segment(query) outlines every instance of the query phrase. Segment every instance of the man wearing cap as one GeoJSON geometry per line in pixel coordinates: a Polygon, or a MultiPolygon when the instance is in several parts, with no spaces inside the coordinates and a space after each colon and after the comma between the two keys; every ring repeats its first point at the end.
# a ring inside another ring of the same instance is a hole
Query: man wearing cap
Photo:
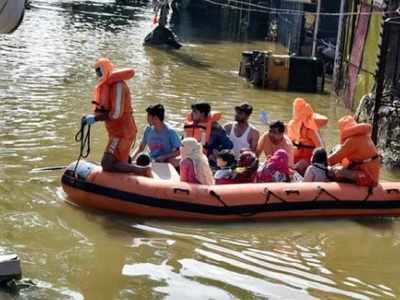
{"type": "Polygon", "coordinates": [[[160,104],[150,106],[146,109],[147,115],[147,121],[149,125],[145,130],[143,138],[140,145],[136,151],[133,157],[136,157],[140,153],[144,151],[147,145],[150,152],[151,159],[160,162],[170,162],[179,155],[179,148],[181,144],[179,137],[174,129],[164,122],[165,112],[164,106],[160,104]]]}
{"type": "Polygon", "coordinates": [[[233,145],[229,138],[228,138],[224,129],[218,122],[222,116],[220,112],[212,112],[209,104],[205,102],[199,102],[191,105],[192,111],[188,115],[184,125],[184,138],[191,137],[196,138],[203,146],[204,151],[209,159],[211,165],[215,165],[216,157],[216,153],[225,149],[232,149],[233,145]]]}
{"type": "Polygon", "coordinates": [[[240,105],[235,107],[235,121],[225,124],[224,128],[229,138],[233,144],[233,150],[237,159],[239,158],[241,150],[245,149],[249,149],[255,153],[256,151],[257,145],[259,138],[259,131],[252,125],[248,121],[252,113],[253,109],[251,105],[247,103],[244,103],[240,105]]]}

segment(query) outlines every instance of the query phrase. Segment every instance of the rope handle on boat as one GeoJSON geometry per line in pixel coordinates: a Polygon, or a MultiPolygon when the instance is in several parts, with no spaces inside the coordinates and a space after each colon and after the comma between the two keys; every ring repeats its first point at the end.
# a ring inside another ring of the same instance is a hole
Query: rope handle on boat
{"type": "Polygon", "coordinates": [[[270,202],[271,196],[272,196],[281,201],[282,202],[286,203],[287,201],[270,190],[266,187],[263,192],[264,195],[266,195],[266,199],[264,203],[264,205],[268,204],[269,200],[270,202]]]}
{"type": "Polygon", "coordinates": [[[218,200],[225,208],[229,208],[229,206],[222,200],[221,196],[217,194],[214,190],[210,190],[209,193],[212,196],[218,200]]]}
{"type": "MultiPolygon", "coordinates": [[[[218,200],[224,207],[228,209],[233,207],[235,206],[230,206],[228,205],[223,201],[221,196],[217,194],[214,190],[210,190],[209,193],[212,196],[218,200]]],[[[249,217],[253,216],[257,214],[257,212],[249,212],[245,213],[233,213],[236,215],[243,217],[249,217]]]]}
{"type": "Polygon", "coordinates": [[[300,191],[298,190],[291,189],[289,190],[285,190],[287,196],[290,196],[292,194],[296,194],[294,195],[300,196],[300,191]]]}
{"type": "Polygon", "coordinates": [[[320,186],[317,187],[317,188],[319,191],[315,198],[311,201],[318,201],[321,195],[324,193],[335,200],[336,201],[341,201],[341,200],[331,193],[329,192],[324,188],[320,186]]]}
{"type": "Polygon", "coordinates": [[[400,189],[394,188],[390,188],[392,189],[385,189],[386,193],[390,194],[394,193],[398,193],[396,194],[400,193],[400,189]]]}
{"type": "Polygon", "coordinates": [[[178,192],[185,193],[188,195],[190,194],[190,191],[186,189],[178,188],[174,188],[173,191],[176,195],[178,192]]]}
{"type": "Polygon", "coordinates": [[[372,187],[368,187],[367,189],[367,193],[366,198],[362,201],[367,202],[365,201],[369,200],[370,196],[374,195],[373,194],[373,192],[374,188],[372,187]]]}
{"type": "MultiPolygon", "coordinates": [[[[324,193],[335,200],[336,201],[341,201],[341,199],[340,199],[331,193],[329,192],[324,188],[320,186],[318,186],[319,192],[316,196],[312,201],[316,201],[319,200],[320,196],[324,193]]],[[[373,194],[373,187],[368,187],[367,193],[366,197],[362,200],[364,202],[368,200],[373,194]]]]}

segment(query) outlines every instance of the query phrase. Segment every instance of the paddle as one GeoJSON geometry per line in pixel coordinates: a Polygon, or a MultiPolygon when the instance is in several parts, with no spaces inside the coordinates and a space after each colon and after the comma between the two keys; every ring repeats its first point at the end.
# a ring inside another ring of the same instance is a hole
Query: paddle
{"type": "Polygon", "coordinates": [[[51,167],[35,168],[30,171],[30,173],[36,173],[52,171],[63,170],[68,166],[49,166],[51,167]]]}

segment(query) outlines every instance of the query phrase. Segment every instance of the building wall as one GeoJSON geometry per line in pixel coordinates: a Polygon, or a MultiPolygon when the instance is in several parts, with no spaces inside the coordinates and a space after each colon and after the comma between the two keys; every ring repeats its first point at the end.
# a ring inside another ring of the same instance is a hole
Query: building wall
{"type": "MultiPolygon", "coordinates": [[[[283,13],[280,13],[270,17],[276,19],[278,27],[278,42],[282,44],[289,49],[290,54],[296,53],[295,54],[301,55],[301,48],[302,42],[304,38],[304,15],[287,14],[283,13]]],[[[300,11],[304,11],[304,4],[300,2],[296,2],[276,0],[272,0],[272,6],[277,8],[300,11]]]]}
{"type": "Polygon", "coordinates": [[[336,92],[343,97],[345,105],[350,109],[356,108],[363,96],[372,90],[375,84],[375,75],[377,68],[377,61],[380,50],[380,36],[382,25],[382,13],[382,9],[381,5],[376,5],[373,0],[354,0],[347,3],[346,12],[352,12],[359,13],[362,5],[368,9],[372,14],[370,16],[350,15],[345,17],[344,22],[344,32],[342,38],[340,49],[342,59],[340,63],[339,74],[335,87],[336,92]],[[359,49],[359,40],[360,38],[358,28],[360,24],[360,18],[368,17],[368,27],[366,35],[362,39],[363,48],[359,49]],[[350,77],[349,69],[355,67],[359,70],[356,78],[350,77]],[[355,53],[361,51],[362,57],[359,63],[354,61],[352,57],[355,53]],[[355,87],[353,92],[349,91],[351,85],[349,80],[355,80],[355,87]]]}

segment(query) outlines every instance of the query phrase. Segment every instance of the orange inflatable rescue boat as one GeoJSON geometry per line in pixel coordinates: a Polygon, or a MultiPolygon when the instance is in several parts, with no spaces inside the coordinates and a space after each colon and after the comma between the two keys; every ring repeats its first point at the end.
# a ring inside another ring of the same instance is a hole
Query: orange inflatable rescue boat
{"type": "Polygon", "coordinates": [[[274,218],[332,216],[400,216],[400,183],[394,182],[382,183],[373,188],[362,187],[350,184],[332,182],[328,183],[264,183],[221,185],[208,186],[191,184],[180,182],[179,177],[174,168],[170,164],[158,163],[153,164],[153,179],[129,174],[103,172],[101,167],[95,164],[81,160],[76,168],[73,162],[65,171],[62,178],[62,185],[71,202],[81,206],[121,213],[142,217],[171,218],[175,219],[198,220],[234,221],[245,220],[265,220],[274,218]]]}

